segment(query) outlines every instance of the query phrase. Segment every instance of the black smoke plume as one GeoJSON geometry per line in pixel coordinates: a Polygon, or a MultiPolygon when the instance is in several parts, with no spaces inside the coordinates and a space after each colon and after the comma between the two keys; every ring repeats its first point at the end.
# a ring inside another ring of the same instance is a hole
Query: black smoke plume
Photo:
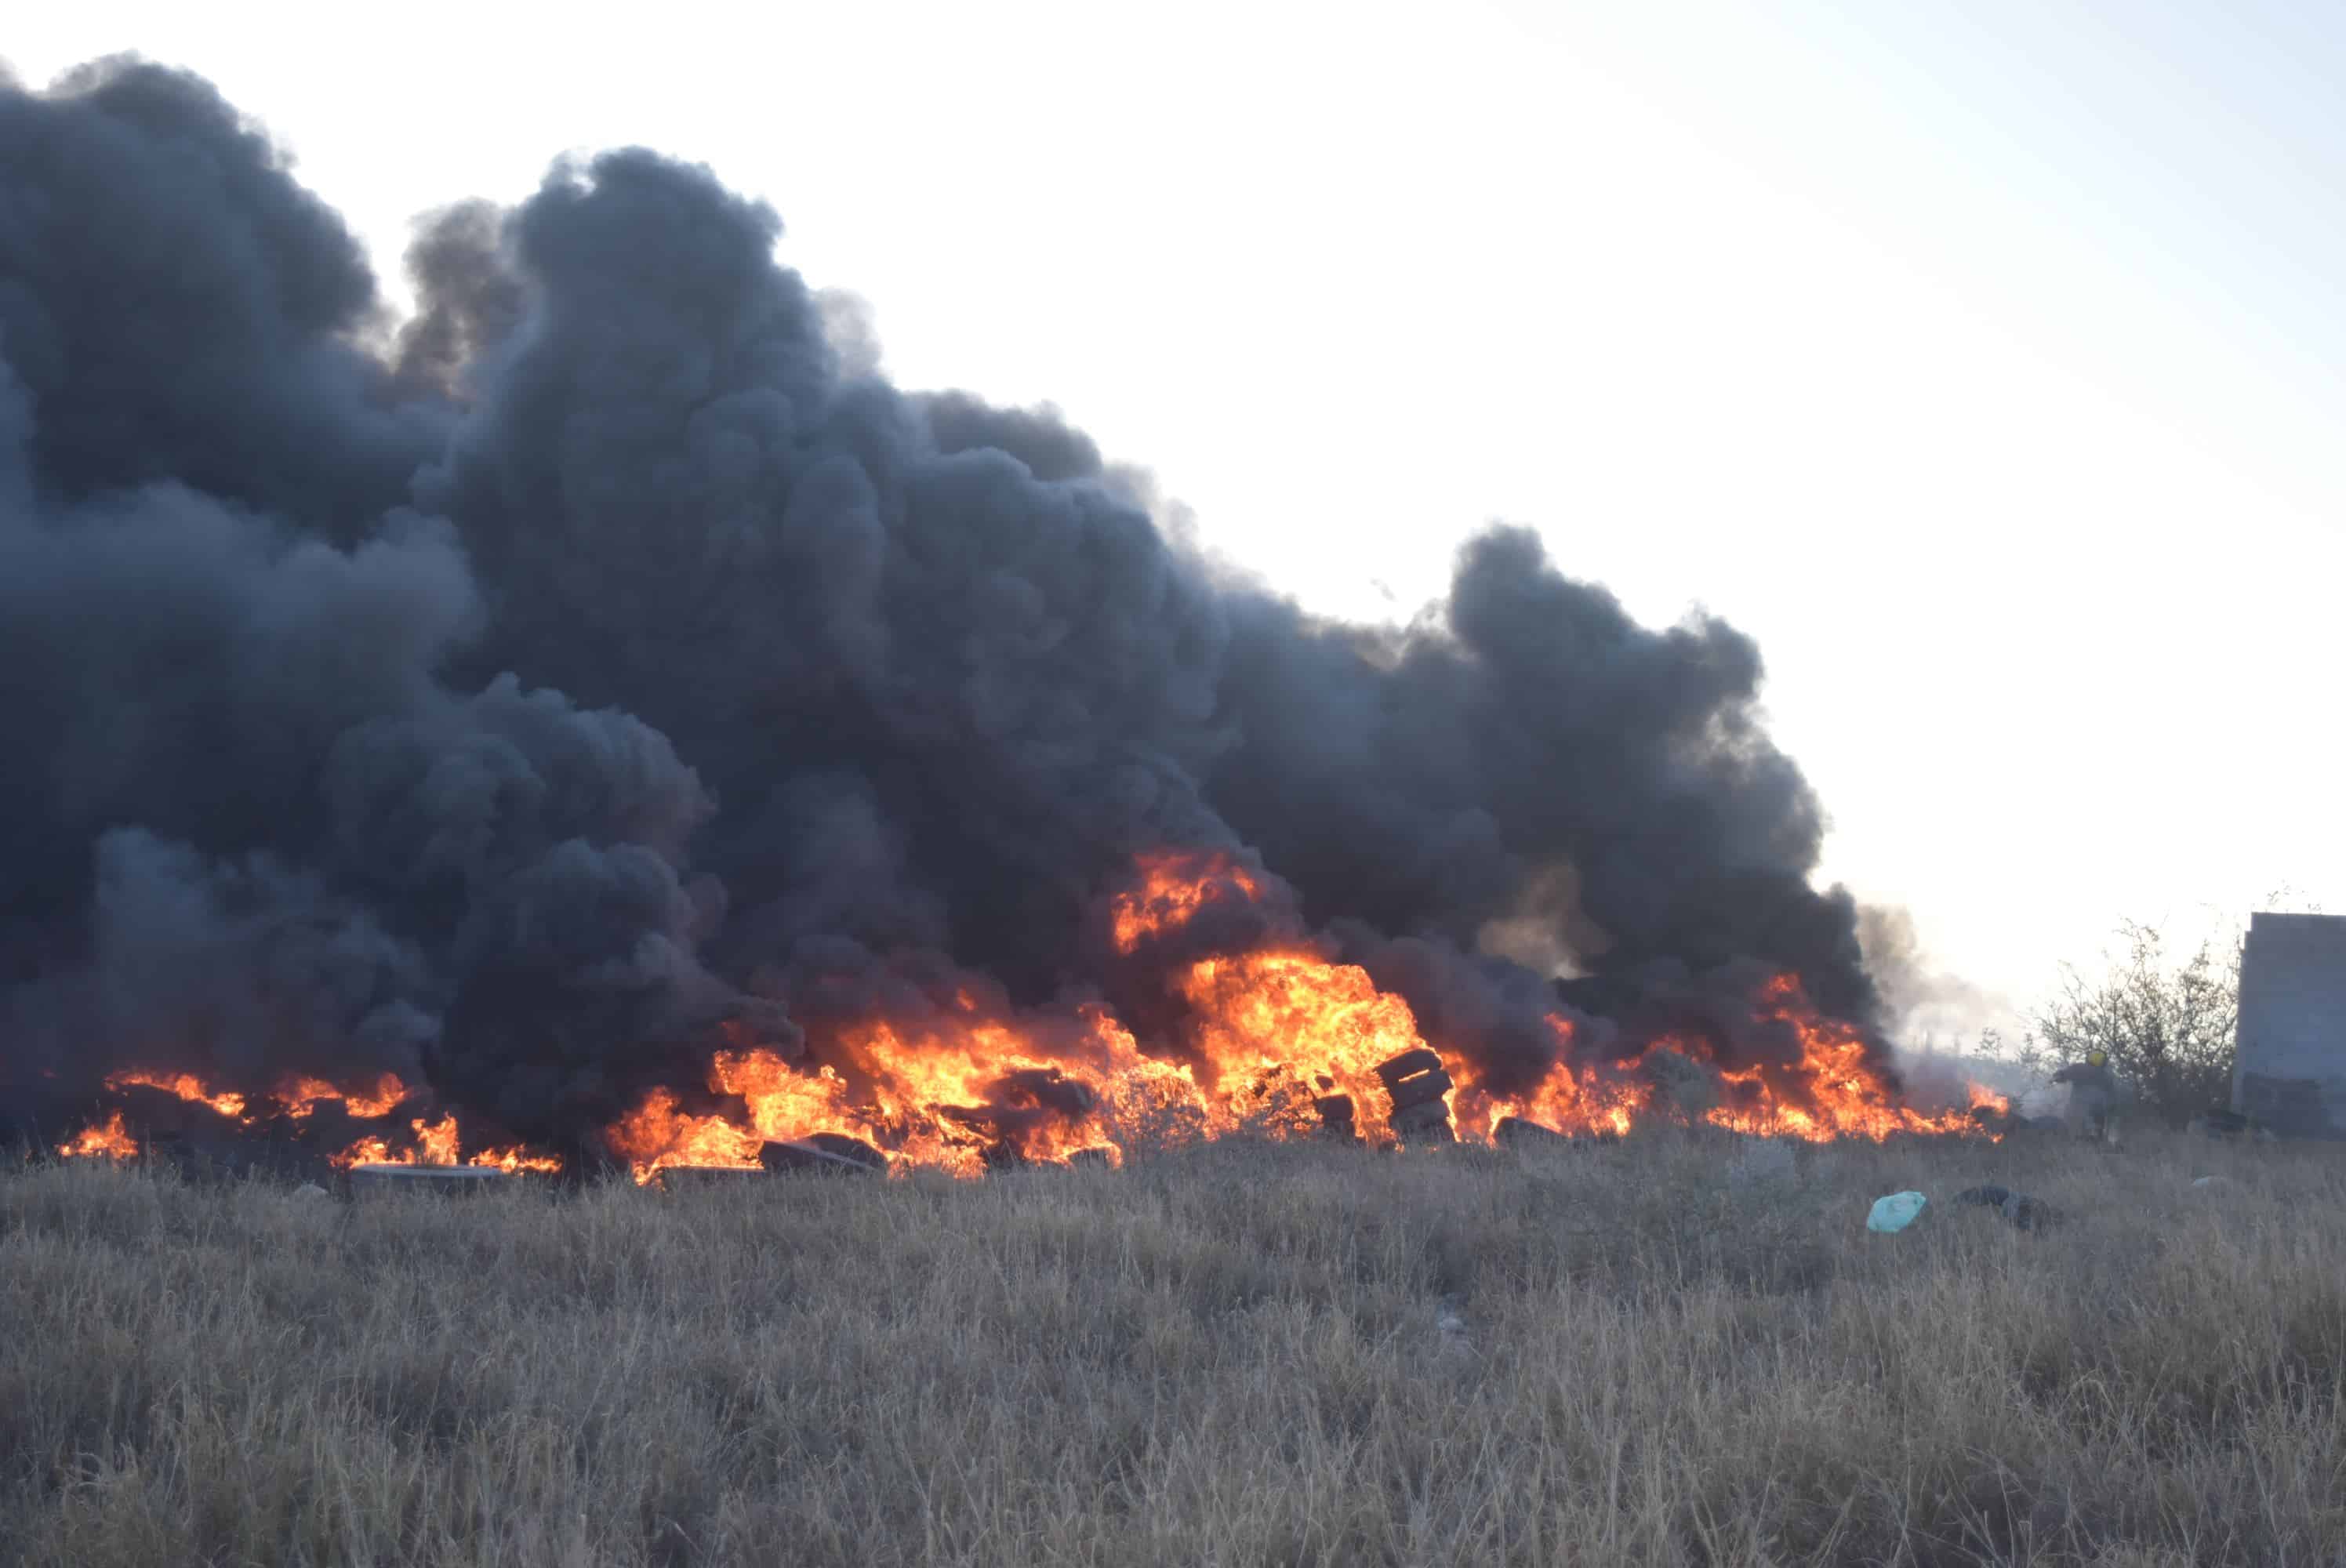
{"type": "MultiPolygon", "coordinates": [[[[892,387],[852,318],[774,260],[780,220],[698,168],[633,148],[558,165],[517,209],[458,204],[425,222],[408,257],[420,311],[391,322],[360,245],[266,137],[199,78],[110,59],[41,91],[0,85],[0,1078],[19,1097],[80,1094],[129,1063],[261,1087],[280,1073],[397,1073],[511,1135],[573,1143],[658,1084],[698,1084],[715,1038],[795,1050],[794,994],[817,1010],[909,965],[975,972],[1022,1009],[1132,984],[1102,958],[1098,911],[1146,850],[1220,850],[1263,868],[1302,921],[1409,997],[1439,1043],[1534,1075],[1553,1050],[1554,978],[1493,947],[1500,925],[1569,960],[1586,1013],[1790,969],[1832,1013],[1870,1024],[1877,1009],[1849,898],[1810,890],[1823,820],[1809,787],[1760,727],[1758,648],[1716,619],[1643,629],[1604,590],[1567,578],[1528,531],[1495,528],[1463,549],[1449,598],[1402,631],[1331,624],[1217,570],[1153,521],[1142,488],[1055,414],[892,387]]],[[[1012,1099],[1042,1115],[1056,1089],[1023,1082],[1012,1099]]]]}

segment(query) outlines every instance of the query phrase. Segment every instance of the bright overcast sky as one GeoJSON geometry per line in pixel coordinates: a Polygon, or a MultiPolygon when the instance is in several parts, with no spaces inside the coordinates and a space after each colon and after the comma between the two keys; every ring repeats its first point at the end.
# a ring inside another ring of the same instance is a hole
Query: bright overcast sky
{"type": "Polygon", "coordinates": [[[1833,813],[1827,874],[1907,907],[1940,963],[2023,1004],[2046,992],[2060,957],[2091,958],[2121,915],[2162,920],[2191,936],[2277,888],[2346,911],[2338,603],[2346,569],[2346,6],[2272,0],[1698,4],[970,5],[291,7],[99,4],[22,8],[0,49],[28,82],[120,48],[201,71],[271,131],[393,270],[411,216],[464,195],[520,199],[560,151],[636,142],[702,162],[782,212],[787,262],[870,301],[896,380],[1059,407],[1196,510],[1207,541],[1313,606],[1352,616],[1402,614],[1441,591],[1456,542],[1490,517],[1535,524],[1570,573],[1605,582],[1656,623],[1703,604],[1760,638],[1776,729],[1833,813]]]}

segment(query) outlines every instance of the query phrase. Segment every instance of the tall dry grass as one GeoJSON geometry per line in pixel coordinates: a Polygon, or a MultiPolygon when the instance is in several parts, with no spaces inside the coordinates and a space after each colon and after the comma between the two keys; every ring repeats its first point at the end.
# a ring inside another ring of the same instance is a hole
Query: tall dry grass
{"type": "Polygon", "coordinates": [[[979,1184],[800,1179],[668,1196],[623,1186],[342,1207],[259,1185],[199,1188],[121,1169],[40,1167],[0,1178],[0,1561],[36,1563],[2334,1563],[2346,1560],[2346,1181],[2336,1151],[2192,1145],[1834,1147],[1804,1152],[1790,1173],[1733,1172],[1721,1142],[1659,1137],[1544,1154],[1384,1157],[1322,1148],[1208,1148],[1112,1172],[1032,1172],[979,1184]],[[1943,1200],[1982,1178],[2028,1189],[2069,1211],[2058,1231],[2027,1235],[1943,1200]],[[1912,1233],[1866,1235],[1869,1200],[1912,1185],[1940,1199],[1912,1233]]]}

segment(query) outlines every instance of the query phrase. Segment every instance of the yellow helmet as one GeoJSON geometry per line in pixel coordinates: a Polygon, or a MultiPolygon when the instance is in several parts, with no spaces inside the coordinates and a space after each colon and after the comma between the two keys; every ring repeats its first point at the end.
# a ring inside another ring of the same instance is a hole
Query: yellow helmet
{"type": "Polygon", "coordinates": [[[2107,1060],[2106,1053],[2097,1049],[2089,1053],[2087,1060],[2091,1065],[2098,1066],[2105,1065],[2107,1060]]]}

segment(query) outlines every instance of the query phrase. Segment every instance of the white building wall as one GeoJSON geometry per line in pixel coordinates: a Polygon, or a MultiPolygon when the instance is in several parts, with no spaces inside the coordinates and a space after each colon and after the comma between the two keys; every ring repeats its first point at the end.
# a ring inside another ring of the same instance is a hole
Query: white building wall
{"type": "Polygon", "coordinates": [[[2252,916],[2242,962],[2233,1106],[2281,1131],[2309,1135],[2346,1137],[2346,917],[2259,913],[2252,916]]]}

